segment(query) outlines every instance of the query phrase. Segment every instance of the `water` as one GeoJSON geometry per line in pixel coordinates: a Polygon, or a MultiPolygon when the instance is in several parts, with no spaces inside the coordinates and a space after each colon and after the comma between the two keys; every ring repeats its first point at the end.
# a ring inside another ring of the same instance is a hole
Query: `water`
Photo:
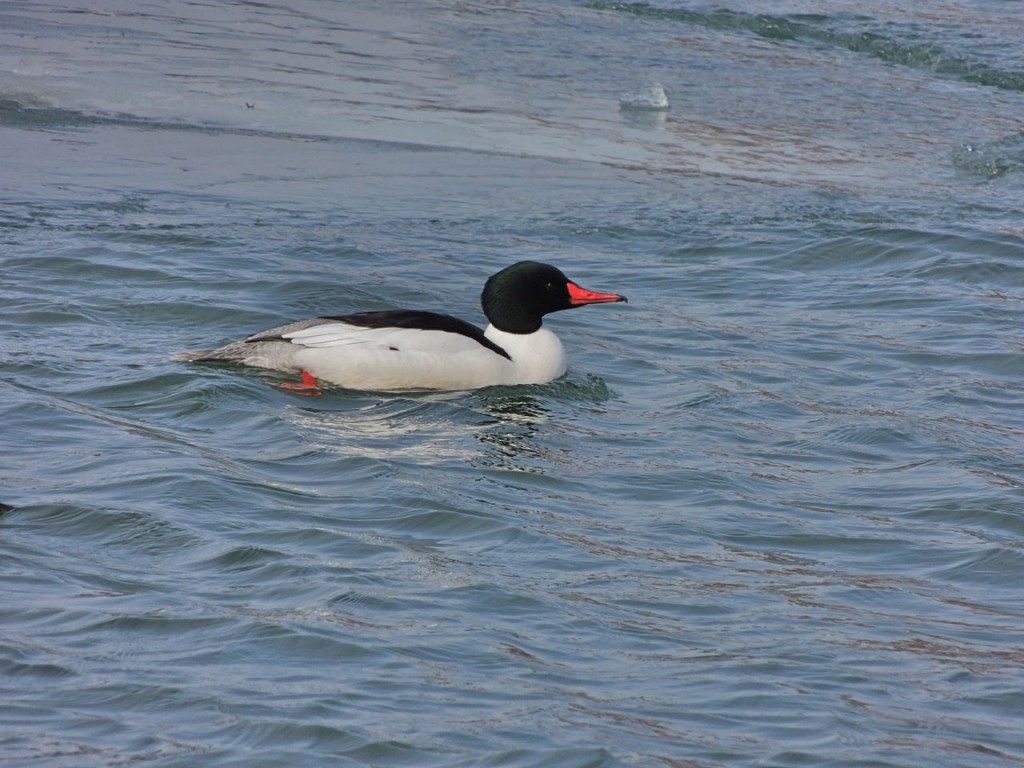
{"type": "Polygon", "coordinates": [[[142,4],[108,0],[87,11],[58,3],[9,4],[0,10],[0,191],[3,454],[0,519],[0,756],[5,766],[1010,766],[1024,761],[1020,586],[1024,565],[1022,172],[1020,10],[1015,3],[766,2],[753,14],[740,3],[376,3],[142,4]],[[176,364],[168,356],[306,316],[408,306],[446,310],[479,322],[478,292],[486,275],[522,257],[551,261],[588,287],[625,293],[631,301],[551,317],[571,356],[568,377],[548,385],[451,393],[289,395],[257,372],[176,364]],[[619,111],[620,96],[662,83],[672,109],[643,115],[619,111]]]}

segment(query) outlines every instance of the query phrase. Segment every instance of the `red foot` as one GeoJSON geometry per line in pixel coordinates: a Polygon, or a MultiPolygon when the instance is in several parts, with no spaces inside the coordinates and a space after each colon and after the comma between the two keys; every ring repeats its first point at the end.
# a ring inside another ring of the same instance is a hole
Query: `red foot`
{"type": "Polygon", "coordinates": [[[323,394],[322,390],[318,386],[317,380],[312,374],[305,370],[300,371],[301,383],[295,383],[287,382],[276,385],[281,389],[291,394],[302,396],[319,396],[323,394]]]}

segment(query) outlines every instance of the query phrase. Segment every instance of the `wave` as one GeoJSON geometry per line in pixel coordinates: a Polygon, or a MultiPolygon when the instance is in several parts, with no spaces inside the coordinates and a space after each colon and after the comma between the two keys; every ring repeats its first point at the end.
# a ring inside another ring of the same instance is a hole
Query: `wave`
{"type": "Polygon", "coordinates": [[[594,10],[617,11],[648,19],[672,21],[717,30],[750,33],[767,40],[779,42],[798,41],[811,42],[872,57],[888,64],[904,66],[958,79],[969,83],[1014,91],[1024,91],[1024,71],[1007,70],[992,65],[978,55],[950,51],[943,42],[931,39],[940,35],[920,26],[878,21],[870,17],[844,18],[815,14],[801,14],[786,16],[747,13],[726,9],[706,11],[672,8],[662,8],[645,3],[598,2],[588,4],[594,10]],[[864,26],[880,27],[882,31],[864,26]],[[843,29],[844,24],[855,28],[843,29]]]}

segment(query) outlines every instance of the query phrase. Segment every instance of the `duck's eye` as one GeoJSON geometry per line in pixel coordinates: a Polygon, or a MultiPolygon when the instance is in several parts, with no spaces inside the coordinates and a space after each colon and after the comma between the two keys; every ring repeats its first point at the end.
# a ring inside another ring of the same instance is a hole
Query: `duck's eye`
{"type": "Polygon", "coordinates": [[[552,282],[548,282],[545,286],[545,290],[550,291],[552,292],[556,290],[556,285],[552,282]]]}

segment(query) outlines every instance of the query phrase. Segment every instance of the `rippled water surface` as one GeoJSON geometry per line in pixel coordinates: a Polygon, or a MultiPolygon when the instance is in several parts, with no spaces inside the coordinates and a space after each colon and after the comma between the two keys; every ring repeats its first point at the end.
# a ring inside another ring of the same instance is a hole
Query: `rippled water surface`
{"type": "Polygon", "coordinates": [[[6,766],[731,766],[1014,766],[1023,763],[1024,381],[1023,75],[1019,55],[1024,10],[1013,3],[787,2],[747,3],[403,2],[132,3],[106,0],[87,9],[53,1],[0,7],[0,418],[0,760],[6,766]],[[488,274],[523,257],[552,262],[585,286],[627,294],[631,302],[550,316],[571,357],[568,376],[546,385],[461,392],[386,394],[337,390],[302,398],[279,388],[281,378],[230,367],[187,366],[169,358],[298,318],[406,306],[443,310],[482,323],[477,295],[488,274]],[[620,109],[620,101],[660,82],[670,110],[620,109]]]}

